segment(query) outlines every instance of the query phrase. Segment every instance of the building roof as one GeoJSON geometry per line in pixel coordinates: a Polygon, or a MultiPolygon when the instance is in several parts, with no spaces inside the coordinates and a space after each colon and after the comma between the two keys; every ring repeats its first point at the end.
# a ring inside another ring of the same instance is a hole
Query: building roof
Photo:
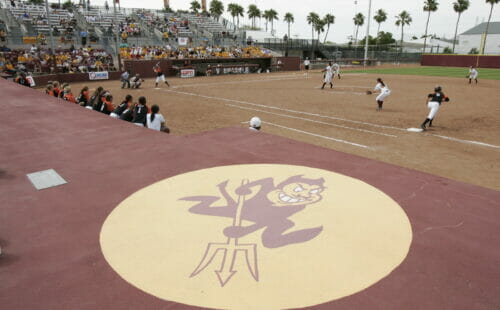
{"type": "MultiPolygon", "coordinates": [[[[486,22],[478,25],[472,28],[461,34],[462,35],[474,35],[481,34],[485,33],[487,24],[486,22]]],[[[500,22],[490,22],[489,28],[488,30],[488,34],[500,34],[500,22]]]]}

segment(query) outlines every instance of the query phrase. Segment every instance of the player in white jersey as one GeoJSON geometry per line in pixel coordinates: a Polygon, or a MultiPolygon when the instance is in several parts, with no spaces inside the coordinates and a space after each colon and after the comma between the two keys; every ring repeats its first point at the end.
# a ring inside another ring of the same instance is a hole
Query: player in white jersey
{"type": "Polygon", "coordinates": [[[478,78],[477,80],[478,74],[478,72],[476,68],[472,66],[469,69],[469,77],[468,75],[469,80],[469,84],[471,84],[473,79],[477,85],[478,81],[478,78]]]}
{"type": "Polygon", "coordinates": [[[340,65],[339,65],[335,62],[333,65],[333,78],[334,78],[336,74],[338,77],[338,79],[341,79],[340,72],[340,65]]]}
{"type": "Polygon", "coordinates": [[[376,101],[378,105],[377,111],[378,110],[382,110],[383,103],[386,97],[388,97],[391,93],[391,91],[381,78],[377,78],[377,83],[373,91],[374,93],[378,93],[380,94],[376,97],[376,101]]]}
{"type": "Polygon", "coordinates": [[[333,71],[332,64],[330,61],[329,64],[326,68],[321,71],[324,72],[325,72],[324,81],[323,85],[322,85],[321,89],[325,89],[324,88],[326,84],[330,84],[330,88],[333,88],[333,84],[332,81],[334,72],[333,74],[333,71]]]}

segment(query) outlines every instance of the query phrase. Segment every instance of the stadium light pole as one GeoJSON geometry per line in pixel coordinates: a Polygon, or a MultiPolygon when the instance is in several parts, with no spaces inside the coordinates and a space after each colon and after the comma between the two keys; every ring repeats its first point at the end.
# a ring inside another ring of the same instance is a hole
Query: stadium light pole
{"type": "Polygon", "coordinates": [[[368,61],[368,49],[370,25],[371,14],[372,0],[369,0],[369,4],[367,20],[367,28],[365,40],[364,62],[364,66],[366,66],[368,61]]]}
{"type": "Polygon", "coordinates": [[[120,1],[118,0],[112,0],[113,2],[113,10],[114,12],[113,17],[113,21],[115,25],[116,29],[115,38],[115,47],[116,55],[118,62],[119,71],[121,72],[122,70],[121,57],[120,52],[118,46],[119,34],[119,26],[117,22],[116,11],[116,1],[120,1]]]}

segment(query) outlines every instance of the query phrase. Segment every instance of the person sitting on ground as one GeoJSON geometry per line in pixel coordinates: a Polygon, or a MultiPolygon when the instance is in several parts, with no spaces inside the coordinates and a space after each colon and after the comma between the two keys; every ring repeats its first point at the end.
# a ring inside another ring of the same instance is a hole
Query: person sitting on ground
{"type": "Polygon", "coordinates": [[[112,95],[108,93],[108,94],[105,95],[102,106],[101,107],[101,112],[108,115],[115,110],[115,107],[112,102],[113,100],[113,99],[112,95]]]}
{"type": "Polygon", "coordinates": [[[48,84],[46,87],[46,91],[45,89],[46,94],[50,96],[54,96],[54,92],[52,84],[48,84]]]}
{"type": "Polygon", "coordinates": [[[81,90],[79,95],[77,98],[77,102],[80,106],[84,106],[84,107],[88,105],[90,100],[89,92],[89,88],[86,86],[84,86],[81,90]]]}
{"type": "Polygon", "coordinates": [[[103,90],[103,87],[98,87],[94,92],[91,97],[89,102],[88,103],[85,107],[89,109],[92,109],[97,110],[95,107],[98,103],[100,95],[103,90]]]}
{"type": "Polygon", "coordinates": [[[29,81],[27,80],[26,75],[24,72],[20,72],[16,78],[15,77],[15,82],[21,85],[29,87],[31,86],[29,81]]]}
{"type": "Polygon", "coordinates": [[[123,120],[128,122],[132,122],[133,118],[134,111],[136,106],[137,105],[131,102],[128,107],[124,110],[120,116],[120,120],[123,120]]]}
{"type": "Polygon", "coordinates": [[[77,103],[75,98],[71,91],[71,90],[70,86],[66,86],[65,88],[64,86],[63,99],[69,102],[76,103],[77,103]]]}
{"type": "Polygon", "coordinates": [[[130,79],[130,82],[131,88],[135,88],[138,89],[144,81],[145,80],[141,79],[139,74],[136,74],[135,76],[130,79]]]}
{"type": "Polygon", "coordinates": [[[134,108],[133,117],[132,123],[133,123],[139,126],[146,126],[147,124],[146,118],[148,113],[148,109],[146,105],[146,99],[144,96],[140,96],[142,97],[139,97],[137,106],[134,108]]]}
{"type": "Polygon", "coordinates": [[[59,82],[57,81],[53,81],[52,83],[53,87],[53,91],[54,97],[59,97],[59,96],[61,92],[60,88],[59,87],[59,82]]]}
{"type": "Polygon", "coordinates": [[[63,83],[61,86],[59,94],[59,98],[63,98],[64,96],[64,89],[69,86],[69,83],[63,83]]]}
{"type": "Polygon", "coordinates": [[[170,133],[170,131],[168,127],[166,127],[166,122],[162,114],[159,114],[159,106],[154,104],[151,108],[151,113],[147,115],[147,126],[150,130],[151,129],[159,131],[162,131],[166,133],[170,133]]]}
{"type": "Polygon", "coordinates": [[[106,109],[103,108],[104,104],[104,100],[107,93],[109,93],[105,90],[102,90],[98,95],[96,101],[93,106],[94,110],[101,112],[102,112],[106,109]]]}
{"type": "Polygon", "coordinates": [[[110,114],[111,117],[119,119],[122,113],[129,108],[130,104],[131,106],[132,104],[133,97],[131,95],[127,95],[125,99],[121,104],[116,107],[114,111],[110,114]]]}

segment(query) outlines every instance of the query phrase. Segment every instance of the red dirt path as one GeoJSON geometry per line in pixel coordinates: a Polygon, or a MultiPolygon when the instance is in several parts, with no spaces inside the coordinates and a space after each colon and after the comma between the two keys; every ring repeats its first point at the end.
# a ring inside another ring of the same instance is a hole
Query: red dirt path
{"type": "Polygon", "coordinates": [[[499,192],[292,140],[265,133],[254,133],[242,128],[229,128],[180,137],[153,132],[55,99],[42,96],[37,92],[0,80],[4,112],[0,126],[0,243],[3,252],[0,258],[0,305],[5,309],[191,309],[186,306],[161,300],[141,292],[121,279],[105,262],[99,246],[99,234],[103,221],[118,203],[137,190],[162,179],[197,169],[232,164],[263,163],[280,163],[309,166],[337,172],[362,180],[380,189],[399,203],[408,215],[413,227],[413,241],[407,258],[392,274],[362,292],[343,299],[310,308],[320,309],[499,309],[500,305],[498,282],[500,278],[500,227],[497,222],[500,215],[500,196],[499,192]],[[25,176],[30,172],[55,168],[69,183],[65,185],[37,192],[25,176]]]}

